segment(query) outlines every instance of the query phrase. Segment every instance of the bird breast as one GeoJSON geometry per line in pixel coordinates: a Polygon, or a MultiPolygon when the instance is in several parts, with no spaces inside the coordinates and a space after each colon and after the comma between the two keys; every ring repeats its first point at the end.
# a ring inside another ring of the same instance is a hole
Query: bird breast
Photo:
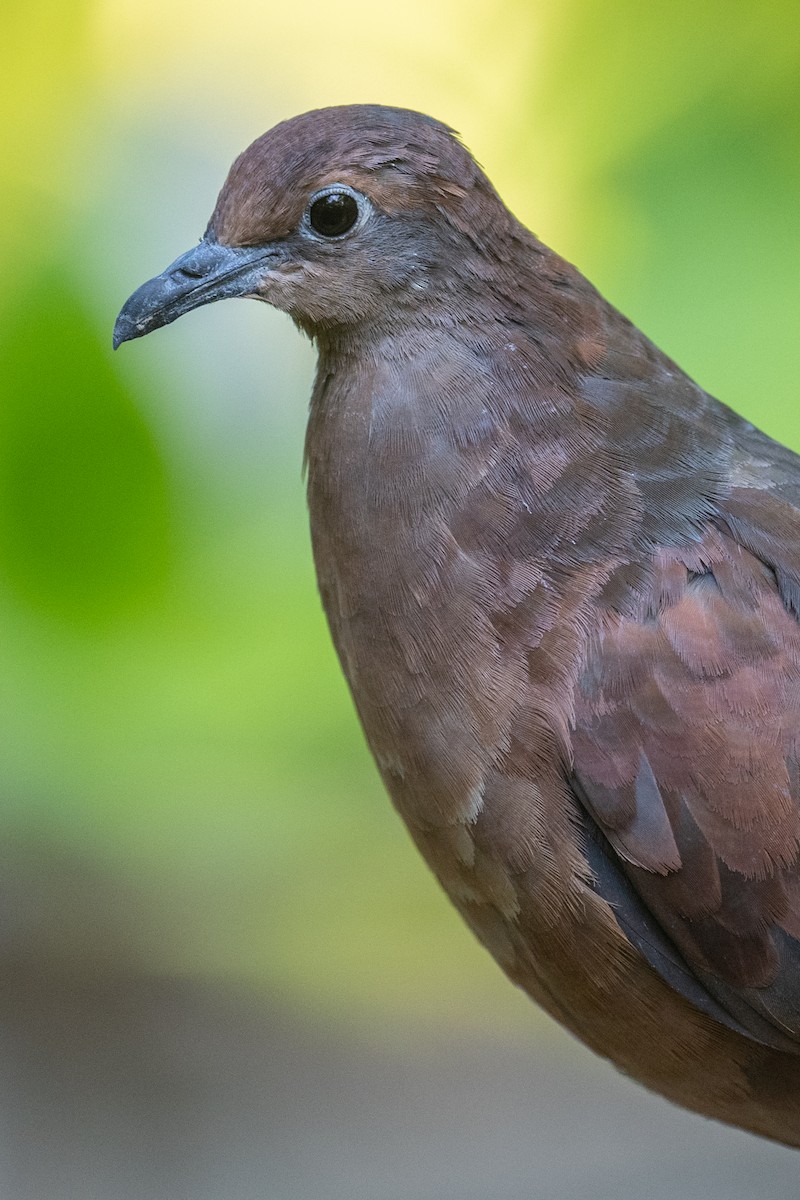
{"type": "MultiPolygon", "coordinates": [[[[371,748],[391,796],[429,862],[454,899],[479,897],[510,917],[518,903],[511,876],[520,870],[576,872],[562,782],[571,702],[581,643],[582,613],[604,575],[602,567],[586,568],[577,587],[554,590],[537,547],[532,501],[512,481],[503,490],[498,475],[514,457],[512,438],[487,410],[488,382],[457,359],[434,376],[417,360],[414,372],[383,360],[344,363],[322,359],[312,404],[306,450],[313,548],[321,594],[337,650],[371,748]],[[509,532],[530,527],[529,538],[518,537],[517,553],[508,554],[509,532]],[[544,813],[544,793],[558,812],[544,813]]],[[[562,510],[562,527],[570,534],[570,514],[562,510]]],[[[547,464],[538,463],[539,479],[546,478],[547,464]]]]}

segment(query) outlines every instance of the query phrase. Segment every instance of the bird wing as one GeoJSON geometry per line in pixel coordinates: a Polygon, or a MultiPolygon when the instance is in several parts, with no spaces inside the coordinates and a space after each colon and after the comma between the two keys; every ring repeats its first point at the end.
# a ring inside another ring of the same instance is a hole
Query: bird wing
{"type": "Polygon", "coordinates": [[[652,559],[646,603],[631,615],[607,614],[601,632],[592,640],[576,694],[573,787],[588,816],[587,851],[597,890],[612,904],[622,929],[665,979],[700,1008],[761,1042],[800,1052],[800,626],[797,618],[800,512],[778,494],[738,488],[703,541],[690,549],[661,551],[652,559]]]}

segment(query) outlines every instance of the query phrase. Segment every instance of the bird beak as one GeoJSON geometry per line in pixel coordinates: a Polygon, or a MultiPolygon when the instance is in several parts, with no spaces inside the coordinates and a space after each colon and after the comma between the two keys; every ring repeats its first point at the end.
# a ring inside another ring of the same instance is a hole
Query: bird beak
{"type": "Polygon", "coordinates": [[[116,321],[113,336],[114,349],[124,342],[143,336],[155,329],[168,324],[195,308],[226,298],[253,295],[277,255],[274,247],[240,247],[224,245],[204,238],[199,244],[178,258],[164,271],[144,284],[126,301],[116,321]]]}

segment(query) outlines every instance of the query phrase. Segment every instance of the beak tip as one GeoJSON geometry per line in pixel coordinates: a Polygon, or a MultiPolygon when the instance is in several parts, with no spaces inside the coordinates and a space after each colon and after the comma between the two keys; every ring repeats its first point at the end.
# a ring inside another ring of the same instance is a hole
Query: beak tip
{"type": "Polygon", "coordinates": [[[142,335],[146,330],[137,327],[136,322],[131,319],[124,308],[116,319],[112,337],[112,346],[114,350],[118,349],[120,345],[137,337],[142,335]]]}

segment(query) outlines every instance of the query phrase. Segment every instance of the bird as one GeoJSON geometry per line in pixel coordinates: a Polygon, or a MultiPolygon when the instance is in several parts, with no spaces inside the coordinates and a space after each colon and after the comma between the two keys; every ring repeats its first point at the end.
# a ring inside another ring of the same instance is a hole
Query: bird
{"type": "Polygon", "coordinates": [[[366,739],[391,800],[452,903],[511,980],[576,1037],[638,1082],[691,1111],[800,1148],[800,458],[703,390],[567,262],[515,219],[457,133],[428,115],[380,105],[344,105],[307,112],[276,125],[234,160],[201,242],[132,294],[116,319],[114,347],[223,297],[251,297],[287,312],[318,351],[304,452],[313,554],[321,600],[366,739]]]}

